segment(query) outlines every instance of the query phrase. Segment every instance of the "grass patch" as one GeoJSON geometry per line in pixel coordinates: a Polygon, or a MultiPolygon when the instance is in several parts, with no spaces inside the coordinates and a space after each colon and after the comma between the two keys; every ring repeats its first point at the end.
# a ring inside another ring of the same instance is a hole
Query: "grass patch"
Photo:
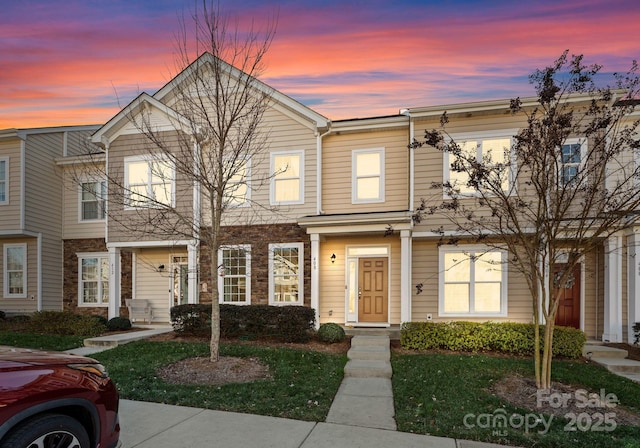
{"type": "Polygon", "coordinates": [[[204,343],[188,343],[137,341],[94,355],[99,360],[106,366],[120,393],[121,398],[178,405],[289,418],[310,421],[324,421],[342,379],[346,356],[295,349],[263,347],[247,345],[221,344],[220,351],[221,356],[256,357],[269,366],[273,378],[246,383],[230,384],[219,386],[176,385],[168,383],[159,378],[156,373],[158,368],[188,357],[208,356],[209,346],[204,343]]]}
{"type": "MultiPolygon", "coordinates": [[[[516,413],[524,416],[537,412],[515,407],[490,393],[489,387],[507,374],[516,372],[524,375],[533,376],[532,360],[496,357],[480,355],[438,354],[418,354],[414,355],[393,355],[393,387],[396,411],[396,422],[400,431],[529,447],[579,447],[592,446],[601,448],[610,447],[640,447],[640,427],[624,426],[620,425],[611,432],[582,431],[568,432],[564,430],[569,420],[554,417],[548,433],[539,435],[542,425],[527,432],[523,429],[484,427],[465,425],[465,416],[487,414],[493,415],[496,410],[503,409],[508,417],[516,413]]],[[[555,361],[553,371],[554,380],[596,391],[604,388],[607,393],[614,393],[623,405],[640,413],[640,385],[611,373],[596,365],[570,361],[555,361]]],[[[476,418],[467,418],[467,422],[473,424],[478,422],[476,418]]],[[[614,408],[602,412],[615,412],[614,408]]]]}
{"type": "Polygon", "coordinates": [[[0,332],[0,345],[6,345],[18,347],[44,350],[63,351],[83,346],[83,340],[86,338],[82,336],[64,335],[49,335],[22,333],[4,332],[0,332]]]}

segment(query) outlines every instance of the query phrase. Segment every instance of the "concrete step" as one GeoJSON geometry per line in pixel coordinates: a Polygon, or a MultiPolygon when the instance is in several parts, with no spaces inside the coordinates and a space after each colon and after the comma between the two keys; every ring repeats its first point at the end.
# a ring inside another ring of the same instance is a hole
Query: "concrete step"
{"type": "Polygon", "coordinates": [[[390,362],[377,360],[349,360],[345,366],[344,371],[344,377],[365,378],[392,378],[392,370],[390,362]]]}
{"type": "Polygon", "coordinates": [[[383,336],[354,336],[351,340],[351,347],[370,346],[379,346],[390,347],[390,340],[388,336],[383,336]]]}
{"type": "Polygon", "coordinates": [[[609,370],[615,373],[622,374],[640,374],[640,361],[632,360],[628,359],[608,358],[591,358],[591,360],[606,367],[609,370]]]}
{"type": "Polygon", "coordinates": [[[347,355],[348,359],[355,360],[371,360],[390,361],[390,346],[366,345],[361,345],[353,347],[348,351],[347,355]]]}
{"type": "Polygon", "coordinates": [[[589,359],[598,358],[613,358],[622,359],[626,358],[628,354],[627,350],[604,346],[602,345],[585,345],[583,348],[583,356],[589,359]]]}

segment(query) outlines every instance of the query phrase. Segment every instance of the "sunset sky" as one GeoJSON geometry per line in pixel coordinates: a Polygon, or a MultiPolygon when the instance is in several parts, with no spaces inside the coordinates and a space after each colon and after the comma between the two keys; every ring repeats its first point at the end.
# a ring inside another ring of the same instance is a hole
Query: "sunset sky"
{"type": "MultiPolygon", "coordinates": [[[[566,49],[585,56],[585,63],[602,63],[604,72],[625,71],[640,54],[640,2],[636,0],[554,0],[550,1],[478,0],[342,0],[311,1],[307,0],[220,0],[224,11],[246,25],[252,17],[258,22],[278,11],[278,23],[275,39],[267,57],[267,70],[262,80],[331,119],[351,118],[395,114],[402,108],[533,95],[527,75],[551,63],[566,49]]],[[[142,91],[152,94],[176,74],[174,37],[182,14],[193,10],[195,0],[6,0],[0,10],[0,129],[104,123],[142,91]]]]}

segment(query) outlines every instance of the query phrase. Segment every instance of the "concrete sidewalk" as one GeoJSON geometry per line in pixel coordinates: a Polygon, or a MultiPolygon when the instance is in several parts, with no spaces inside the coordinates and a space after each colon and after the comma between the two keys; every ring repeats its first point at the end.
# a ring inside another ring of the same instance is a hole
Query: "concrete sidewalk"
{"type": "Polygon", "coordinates": [[[256,448],[319,448],[323,447],[340,448],[376,448],[380,447],[407,448],[486,448],[503,446],[448,438],[420,435],[380,429],[357,427],[337,424],[309,422],[272,417],[201,409],[160,404],[121,400],[120,410],[121,438],[124,448],[186,448],[206,446],[256,448]]]}

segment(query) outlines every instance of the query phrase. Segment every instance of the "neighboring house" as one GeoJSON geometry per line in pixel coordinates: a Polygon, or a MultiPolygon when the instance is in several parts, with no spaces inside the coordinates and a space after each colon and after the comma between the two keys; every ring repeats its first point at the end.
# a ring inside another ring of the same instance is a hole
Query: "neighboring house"
{"type": "MultiPolygon", "coordinates": [[[[52,266],[52,277],[64,282],[64,293],[52,294],[52,305],[63,296],[65,308],[114,316],[126,313],[125,298],[150,300],[155,322],[168,322],[170,307],[183,303],[218,302],[236,304],[305,305],[316,309],[319,323],[334,322],[347,326],[387,327],[420,320],[532,321],[531,300],[523,278],[508,268],[509,253],[494,251],[477,261],[463,261],[468,255],[486,251],[486,247],[470,244],[440,246],[438,228],[454,230],[449,223],[434,215],[417,224],[411,218],[422,197],[442,201],[442,190],[436,191],[431,185],[454,179],[446,154],[431,148],[408,150],[409,143],[437,125],[445,109],[451,119],[448,130],[456,138],[479,147],[506,146],[527,122],[507,113],[509,101],[492,101],[410,109],[393,116],[332,121],[275,90],[264,124],[269,130],[268,154],[260,161],[251,162],[250,172],[278,173],[267,186],[251,188],[252,201],[281,207],[276,213],[238,207],[227,214],[217,260],[211,260],[198,240],[156,235],[136,236],[119,224],[132,212],[122,203],[109,202],[109,214],[103,213],[110,186],[89,175],[79,188],[73,172],[88,160],[67,152],[51,158],[49,170],[65,172],[64,207],[55,211],[59,223],[64,223],[56,238],[64,240],[64,272],[52,266]],[[224,275],[209,278],[211,263],[224,267],[224,275]],[[219,297],[211,297],[211,281],[218,281],[219,297]],[[255,211],[258,219],[244,220],[255,211]]],[[[640,320],[640,273],[635,260],[638,235],[636,229],[608,239],[598,250],[585,256],[567,290],[557,323],[583,329],[590,339],[633,342],[632,325],[640,320]]],[[[152,171],[143,137],[130,121],[144,111],[159,129],[171,129],[183,119],[172,108],[173,92],[184,73],[152,95],[142,94],[92,135],[92,142],[102,148],[105,154],[91,158],[91,163],[108,165],[109,174],[121,176],[129,188],[154,188],[151,176],[136,183],[136,173],[152,171]]],[[[198,213],[197,190],[188,179],[168,175],[159,190],[165,191],[167,203],[198,213]]],[[[15,299],[0,301],[3,311],[30,311],[37,307],[14,307],[15,299]]],[[[2,206],[2,164],[9,150],[0,145],[0,211],[2,206]]],[[[3,240],[3,244],[22,243],[28,236],[15,230],[20,239],[3,240]]],[[[2,132],[0,142],[11,141],[9,130],[2,132]]],[[[568,144],[567,150],[579,155],[580,148],[568,144]]],[[[12,177],[7,185],[14,189],[19,182],[12,177]]],[[[5,267],[3,278],[14,274],[5,267]]],[[[54,206],[50,201],[34,207],[54,206]]],[[[14,144],[19,149],[21,140],[16,136],[14,144]]]]}
{"type": "Polygon", "coordinates": [[[89,144],[88,138],[100,126],[79,126],[35,129],[9,129],[0,131],[0,264],[2,271],[0,278],[0,309],[10,314],[30,313],[40,310],[62,310],[64,270],[62,260],[63,216],[65,212],[62,198],[63,190],[62,171],[55,160],[86,152],[89,144]]]}

